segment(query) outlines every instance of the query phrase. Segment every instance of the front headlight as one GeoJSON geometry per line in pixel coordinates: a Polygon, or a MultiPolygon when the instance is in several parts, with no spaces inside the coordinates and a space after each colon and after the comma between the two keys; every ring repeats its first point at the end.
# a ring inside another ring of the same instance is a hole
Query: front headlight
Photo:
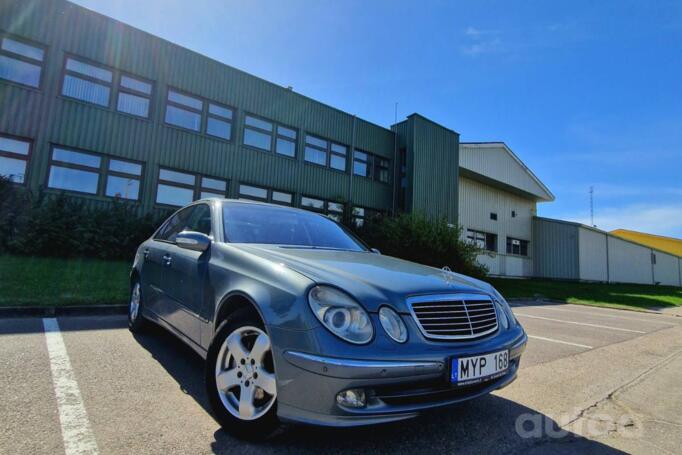
{"type": "Polygon", "coordinates": [[[348,295],[337,289],[329,286],[316,286],[309,291],[308,298],[309,304],[313,312],[321,323],[334,334],[346,341],[356,344],[364,344],[370,341],[373,335],[373,328],[368,315],[364,309],[348,295]]]}
{"type": "Polygon", "coordinates": [[[506,300],[496,289],[491,286],[491,289],[493,293],[494,298],[505,313],[507,318],[509,321],[509,325],[513,327],[518,323],[512,311],[510,306],[506,300]]]}
{"type": "Polygon", "coordinates": [[[388,335],[394,340],[399,343],[404,343],[407,339],[407,330],[400,316],[393,310],[386,306],[382,306],[379,311],[379,319],[382,326],[388,335]]]}

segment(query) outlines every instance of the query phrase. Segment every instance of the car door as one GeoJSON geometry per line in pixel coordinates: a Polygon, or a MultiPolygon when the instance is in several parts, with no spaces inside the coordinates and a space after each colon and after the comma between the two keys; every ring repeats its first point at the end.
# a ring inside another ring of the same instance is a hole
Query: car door
{"type": "MultiPolygon", "coordinates": [[[[182,248],[175,244],[169,244],[167,253],[168,257],[168,264],[164,270],[163,287],[172,303],[173,309],[170,322],[180,331],[198,344],[200,344],[201,330],[206,320],[201,315],[202,305],[206,292],[206,281],[208,270],[208,263],[210,256],[210,249],[204,252],[195,251],[182,248]]],[[[205,203],[199,203],[192,206],[183,230],[203,233],[210,236],[212,232],[212,218],[210,205],[205,203]]]]}
{"type": "Polygon", "coordinates": [[[174,302],[169,296],[168,282],[166,275],[171,264],[169,250],[174,244],[176,235],[186,228],[189,217],[193,211],[193,205],[177,212],[165,222],[151,241],[144,247],[145,263],[143,277],[148,283],[149,295],[145,295],[145,303],[150,310],[163,319],[172,324],[172,314],[176,311],[174,302]]]}

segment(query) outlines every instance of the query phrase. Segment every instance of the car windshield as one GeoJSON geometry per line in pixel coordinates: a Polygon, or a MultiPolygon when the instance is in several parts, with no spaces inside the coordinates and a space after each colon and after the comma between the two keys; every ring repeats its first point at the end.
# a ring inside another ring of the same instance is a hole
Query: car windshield
{"type": "Polygon", "coordinates": [[[321,215],[293,209],[265,205],[242,203],[224,203],[223,208],[223,219],[226,241],[233,243],[245,243],[272,244],[295,247],[334,249],[357,251],[367,251],[363,244],[341,226],[333,221],[321,215]]]}

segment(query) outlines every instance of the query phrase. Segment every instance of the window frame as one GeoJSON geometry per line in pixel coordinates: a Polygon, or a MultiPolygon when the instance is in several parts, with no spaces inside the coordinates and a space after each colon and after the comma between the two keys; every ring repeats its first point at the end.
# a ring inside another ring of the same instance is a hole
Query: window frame
{"type": "Polygon", "coordinates": [[[297,160],[298,154],[298,143],[300,136],[300,130],[292,126],[249,112],[244,112],[241,135],[241,143],[240,145],[248,149],[270,154],[287,159],[293,160],[297,160]],[[270,148],[269,150],[245,143],[246,129],[270,136],[270,148]],[[294,155],[291,156],[277,152],[277,139],[282,139],[286,141],[293,142],[294,146],[294,155]],[[272,129],[271,131],[255,126],[246,124],[248,116],[249,117],[272,124],[272,129]],[[279,134],[278,127],[282,127],[294,131],[297,136],[293,139],[288,136],[279,134]]]}
{"type": "Polygon", "coordinates": [[[37,87],[32,85],[10,80],[8,79],[0,78],[0,82],[18,86],[24,88],[40,91],[43,89],[45,74],[46,62],[48,59],[48,54],[49,46],[30,39],[25,38],[11,33],[6,32],[0,29],[0,55],[27,63],[35,65],[40,67],[40,75],[37,87]],[[43,60],[39,61],[7,50],[2,49],[2,41],[6,38],[43,50],[43,60]]]}
{"type": "Polygon", "coordinates": [[[373,208],[369,208],[364,206],[353,205],[351,209],[350,218],[351,216],[351,224],[353,224],[358,228],[362,226],[368,220],[372,218],[377,217],[384,216],[385,212],[373,208]],[[363,214],[358,216],[355,212],[355,209],[359,209],[363,210],[363,214]],[[361,225],[355,224],[356,220],[360,220],[362,221],[361,225]]]}
{"type": "Polygon", "coordinates": [[[69,53],[65,53],[63,59],[61,72],[59,96],[66,99],[109,110],[113,108],[113,99],[118,97],[115,96],[116,74],[115,69],[104,64],[95,61],[88,58],[69,53]],[[64,85],[67,75],[100,85],[108,86],[110,90],[109,97],[107,105],[103,105],[70,96],[64,94],[64,85]],[[66,69],[69,59],[73,60],[111,72],[111,82],[107,83],[106,81],[71,70],[66,69]]]}
{"type": "Polygon", "coordinates": [[[530,241],[508,236],[506,238],[506,254],[515,256],[524,257],[530,257],[529,246],[530,248],[530,241]],[[514,254],[513,250],[513,241],[519,241],[519,252],[514,254]],[[522,252],[524,248],[524,243],[525,245],[526,254],[523,254],[522,252]]]}
{"type": "Polygon", "coordinates": [[[203,178],[223,181],[227,184],[223,198],[227,198],[230,190],[230,179],[224,177],[220,177],[172,167],[168,166],[158,165],[156,175],[153,198],[153,204],[158,207],[177,209],[183,205],[175,205],[163,203],[157,201],[158,193],[158,188],[160,184],[193,190],[192,203],[207,198],[201,198],[202,189],[216,194],[218,191],[212,188],[203,186],[203,178]],[[165,170],[194,176],[195,180],[193,185],[183,183],[170,180],[161,179],[161,170],[165,170]]]}
{"type": "Polygon", "coordinates": [[[139,119],[150,120],[152,116],[152,110],[154,105],[155,85],[154,81],[131,73],[126,71],[118,70],[116,77],[117,84],[116,85],[116,93],[114,105],[114,109],[117,113],[139,119]],[[127,112],[118,109],[118,103],[121,93],[123,93],[139,97],[148,99],[149,103],[149,108],[146,116],[141,116],[127,112]],[[149,94],[145,94],[123,86],[122,83],[123,76],[149,84],[151,86],[149,94]]]}
{"type": "Polygon", "coordinates": [[[170,85],[166,86],[166,94],[164,103],[163,124],[170,127],[197,134],[201,134],[204,129],[204,118],[205,120],[204,112],[206,109],[206,100],[198,96],[170,85]],[[167,122],[167,114],[169,105],[179,109],[199,114],[200,118],[199,126],[198,130],[196,130],[179,125],[167,122]],[[182,95],[197,99],[202,103],[202,108],[199,110],[193,107],[170,100],[169,98],[171,90],[172,91],[182,95]]]}
{"type": "Polygon", "coordinates": [[[23,181],[19,182],[9,181],[13,184],[27,187],[30,169],[29,165],[34,147],[34,143],[33,139],[4,133],[0,133],[0,137],[3,137],[14,140],[27,143],[28,145],[28,151],[26,155],[24,155],[17,153],[0,150],[0,156],[12,159],[22,160],[26,163],[23,181]]]}
{"type": "Polygon", "coordinates": [[[146,163],[139,161],[84,149],[76,147],[67,146],[51,142],[48,155],[47,172],[45,178],[45,188],[51,191],[60,191],[93,197],[113,199],[128,203],[142,203],[143,186],[146,168],[146,163]],[[97,168],[98,179],[97,186],[97,191],[94,193],[69,189],[57,188],[49,186],[49,181],[51,169],[53,165],[55,166],[94,173],[97,168]],[[132,177],[139,181],[139,191],[136,199],[111,196],[106,195],[106,190],[109,174],[118,177],[132,177]],[[99,157],[100,163],[99,168],[74,163],[70,163],[53,159],[54,149],[61,149],[87,155],[99,157]],[[109,171],[109,164],[111,160],[133,163],[141,166],[140,175],[138,176],[118,171],[109,171]]]}
{"type": "Polygon", "coordinates": [[[109,65],[104,64],[86,57],[71,53],[65,53],[62,64],[58,96],[72,102],[82,103],[86,105],[114,112],[117,114],[140,120],[151,121],[153,114],[156,92],[156,81],[109,65]],[[112,80],[109,84],[110,91],[109,102],[106,106],[70,96],[63,93],[65,79],[67,75],[85,80],[100,85],[107,85],[106,81],[82,74],[71,70],[67,70],[67,66],[68,58],[82,63],[112,72],[112,80]],[[118,109],[118,101],[121,92],[135,96],[147,98],[149,101],[149,109],[146,117],[141,116],[127,112],[118,109]],[[151,93],[148,95],[122,86],[121,83],[123,76],[138,80],[147,83],[151,85],[151,93]]]}
{"type": "Polygon", "coordinates": [[[162,121],[164,126],[199,135],[215,140],[230,143],[234,141],[235,133],[235,121],[237,114],[237,109],[233,106],[220,101],[208,98],[171,85],[167,85],[165,93],[162,121]],[[166,118],[169,104],[176,108],[200,114],[200,122],[198,131],[193,129],[167,122],[166,118]],[[230,137],[226,139],[222,137],[208,133],[208,123],[209,117],[230,124],[230,137]],[[202,105],[201,110],[179,103],[170,100],[169,95],[171,91],[201,101],[202,105]],[[232,118],[228,119],[219,115],[210,113],[210,105],[212,104],[221,108],[230,110],[232,113],[232,118]]]}
{"type": "Polygon", "coordinates": [[[466,239],[474,244],[476,239],[472,242],[472,239],[470,239],[470,234],[479,235],[483,235],[483,239],[484,247],[480,250],[493,253],[498,253],[498,234],[470,228],[467,228],[466,233],[466,239]],[[489,250],[488,246],[489,235],[493,240],[494,244],[494,248],[489,250]]]}
{"type": "Polygon", "coordinates": [[[333,140],[314,134],[306,132],[303,144],[303,160],[306,164],[320,167],[324,167],[340,173],[348,173],[348,152],[350,148],[349,146],[333,140]],[[309,147],[325,153],[325,164],[321,164],[306,159],[306,149],[309,147]],[[343,157],[344,159],[345,165],[343,170],[331,166],[332,156],[343,157]],[[325,149],[320,146],[307,141],[308,137],[310,137],[327,143],[325,149]],[[345,148],[346,152],[344,155],[332,149],[334,145],[345,148]]]}
{"type": "Polygon", "coordinates": [[[262,202],[288,207],[295,207],[295,199],[296,193],[292,191],[282,190],[277,188],[273,188],[244,181],[238,183],[237,190],[237,198],[248,201],[262,202]],[[261,189],[266,191],[266,198],[258,198],[253,196],[243,197],[241,195],[240,189],[242,185],[261,189]],[[291,201],[289,204],[273,199],[273,192],[288,194],[291,196],[291,201]]]}
{"type": "Polygon", "coordinates": [[[389,185],[391,184],[391,159],[362,149],[354,148],[352,155],[352,162],[351,171],[354,176],[363,177],[382,184],[389,185]],[[355,173],[355,164],[356,162],[365,164],[367,171],[367,175],[355,173]],[[380,169],[386,169],[388,179],[384,181],[380,179],[380,169]],[[361,153],[367,156],[366,160],[357,157],[357,153],[361,153]],[[379,163],[383,160],[386,161],[387,165],[382,167],[379,163]]]}

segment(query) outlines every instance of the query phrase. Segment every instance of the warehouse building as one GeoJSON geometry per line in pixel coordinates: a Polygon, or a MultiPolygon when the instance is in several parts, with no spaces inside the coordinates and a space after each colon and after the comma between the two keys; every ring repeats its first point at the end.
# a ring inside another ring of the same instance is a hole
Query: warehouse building
{"type": "Polygon", "coordinates": [[[682,286],[682,257],[648,246],[643,245],[579,223],[536,217],[533,224],[533,234],[534,276],[555,279],[620,283],[657,284],[675,286],[682,286]]]}
{"type": "Polygon", "coordinates": [[[507,145],[501,142],[460,144],[459,211],[459,220],[463,230],[462,235],[479,246],[485,253],[478,256],[478,261],[487,266],[490,275],[529,277],[533,275],[533,218],[537,213],[537,202],[554,201],[554,195],[532,172],[507,145]]]}
{"type": "Polygon", "coordinates": [[[650,234],[641,232],[623,229],[619,229],[610,231],[611,235],[635,242],[647,246],[678,256],[682,257],[682,239],[650,234]]]}

